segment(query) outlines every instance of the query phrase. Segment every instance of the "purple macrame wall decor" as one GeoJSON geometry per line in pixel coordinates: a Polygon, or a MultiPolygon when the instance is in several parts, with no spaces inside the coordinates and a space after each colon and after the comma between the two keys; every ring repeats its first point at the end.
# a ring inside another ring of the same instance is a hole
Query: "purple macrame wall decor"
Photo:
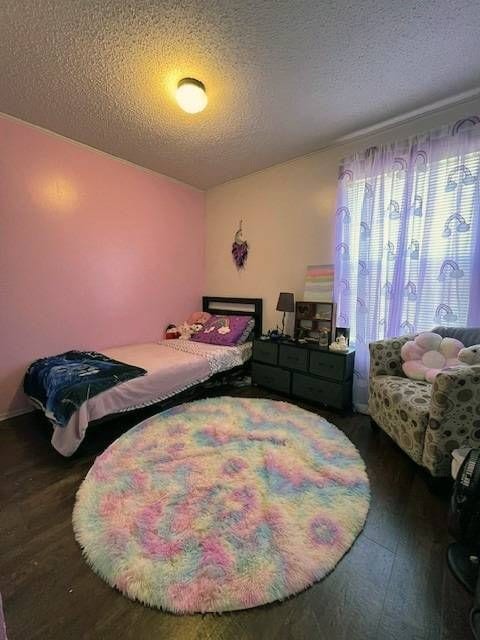
{"type": "Polygon", "coordinates": [[[232,245],[232,254],[234,262],[238,270],[244,269],[248,256],[249,246],[246,240],[243,239],[242,224],[243,220],[240,220],[239,227],[235,234],[234,241],[232,245]]]}

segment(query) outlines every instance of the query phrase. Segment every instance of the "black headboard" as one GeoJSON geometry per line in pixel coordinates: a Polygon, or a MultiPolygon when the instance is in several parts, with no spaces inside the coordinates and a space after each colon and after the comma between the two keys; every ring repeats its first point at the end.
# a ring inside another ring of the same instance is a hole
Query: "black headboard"
{"type": "Polygon", "coordinates": [[[257,338],[262,334],[263,318],[263,300],[256,298],[235,298],[225,297],[203,296],[203,310],[213,314],[224,315],[247,315],[255,317],[255,324],[254,333],[257,338]]]}

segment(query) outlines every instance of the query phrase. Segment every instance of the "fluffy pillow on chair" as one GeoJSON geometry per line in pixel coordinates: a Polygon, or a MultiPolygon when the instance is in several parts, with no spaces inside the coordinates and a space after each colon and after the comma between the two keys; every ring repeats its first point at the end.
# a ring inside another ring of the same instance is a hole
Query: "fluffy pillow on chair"
{"type": "Polygon", "coordinates": [[[415,380],[425,380],[432,383],[438,373],[447,368],[459,366],[462,364],[458,358],[459,352],[465,347],[459,340],[452,338],[443,338],[439,335],[431,332],[424,332],[415,337],[414,339],[404,344],[401,350],[401,356],[404,361],[402,367],[406,376],[415,380]]]}

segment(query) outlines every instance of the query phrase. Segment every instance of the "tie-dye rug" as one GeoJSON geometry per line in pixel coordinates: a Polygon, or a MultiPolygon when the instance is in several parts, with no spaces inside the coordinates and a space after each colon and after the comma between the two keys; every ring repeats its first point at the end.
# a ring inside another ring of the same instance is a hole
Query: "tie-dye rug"
{"type": "Polygon", "coordinates": [[[0,596],[0,640],[7,640],[5,619],[4,618],[2,600],[1,593],[0,596]]]}
{"type": "Polygon", "coordinates": [[[226,611],[247,608],[283,599],[304,589],[330,572],[351,546],[364,525],[369,506],[369,484],[363,461],[354,446],[342,432],[319,416],[287,403],[267,400],[223,397],[185,404],[146,420],[114,442],[95,462],[79,490],[73,516],[74,532],[87,560],[97,574],[128,597],[159,608],[179,613],[226,611]]]}

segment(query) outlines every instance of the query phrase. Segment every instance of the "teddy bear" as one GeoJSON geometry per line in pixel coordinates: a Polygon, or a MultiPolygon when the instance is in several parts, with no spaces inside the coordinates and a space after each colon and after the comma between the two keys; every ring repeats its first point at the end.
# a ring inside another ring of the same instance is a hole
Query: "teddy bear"
{"type": "Polygon", "coordinates": [[[184,322],[183,324],[177,327],[177,330],[181,331],[180,332],[179,340],[190,340],[191,336],[193,332],[191,327],[188,323],[184,322]]]}
{"type": "Polygon", "coordinates": [[[468,347],[465,347],[460,350],[458,354],[458,358],[460,362],[466,365],[471,365],[480,364],[480,345],[479,344],[468,347]]]}
{"type": "Polygon", "coordinates": [[[174,325],[168,325],[166,333],[166,338],[168,339],[177,338],[183,340],[190,340],[191,336],[203,330],[205,324],[211,317],[210,313],[201,311],[192,313],[186,322],[176,326],[174,325]]]}

